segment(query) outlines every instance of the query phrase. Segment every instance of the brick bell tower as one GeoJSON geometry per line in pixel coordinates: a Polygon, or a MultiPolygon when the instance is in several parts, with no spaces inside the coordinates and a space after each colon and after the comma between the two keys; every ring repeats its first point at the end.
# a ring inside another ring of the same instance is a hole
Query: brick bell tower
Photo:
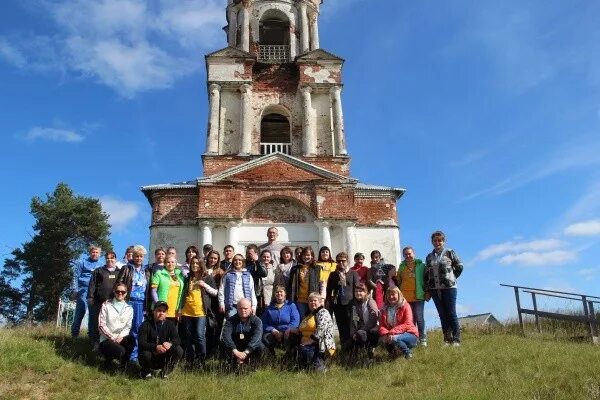
{"type": "Polygon", "coordinates": [[[141,187],[152,208],[151,249],[172,244],[182,253],[188,245],[212,244],[219,250],[229,243],[240,253],[248,243],[265,243],[267,227],[278,226],[279,241],[293,246],[312,245],[316,252],[320,246],[329,246],[334,253],[344,250],[351,254],[379,249],[387,262],[397,264],[400,259],[399,230],[396,203],[405,189],[362,184],[350,177],[350,158],[347,152],[341,96],[342,84],[341,73],[344,60],[320,48],[318,22],[322,0],[228,0],[226,12],[228,24],[225,28],[228,47],[206,55],[209,103],[206,148],[202,158],[204,176],[190,181],[141,187]]]}

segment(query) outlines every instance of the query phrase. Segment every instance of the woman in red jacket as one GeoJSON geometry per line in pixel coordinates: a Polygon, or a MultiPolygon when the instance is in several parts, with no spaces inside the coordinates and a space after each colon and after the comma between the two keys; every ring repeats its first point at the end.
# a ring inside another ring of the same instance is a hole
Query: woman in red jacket
{"type": "Polygon", "coordinates": [[[407,360],[412,357],[411,349],[416,346],[418,338],[418,331],[413,322],[412,312],[410,306],[403,296],[399,288],[393,287],[386,290],[386,302],[380,313],[380,319],[379,334],[382,341],[391,355],[395,355],[399,350],[407,360]]]}

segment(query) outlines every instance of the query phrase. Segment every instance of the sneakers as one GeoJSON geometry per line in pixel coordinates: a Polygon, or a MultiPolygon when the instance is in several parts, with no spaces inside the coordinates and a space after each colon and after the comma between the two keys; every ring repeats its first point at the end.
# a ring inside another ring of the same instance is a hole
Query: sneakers
{"type": "Polygon", "coordinates": [[[409,351],[403,354],[403,355],[405,359],[410,359],[414,356],[413,355],[411,351],[409,351]]]}
{"type": "Polygon", "coordinates": [[[459,347],[461,346],[460,342],[453,342],[452,345],[454,347],[459,347]]]}
{"type": "Polygon", "coordinates": [[[451,346],[451,343],[445,341],[443,345],[443,347],[447,347],[451,346]]]}
{"type": "Polygon", "coordinates": [[[427,347],[428,346],[427,341],[428,340],[422,340],[419,342],[420,346],[425,347],[427,347]]]}
{"type": "Polygon", "coordinates": [[[153,376],[151,372],[143,373],[142,371],[141,376],[141,378],[145,380],[149,380],[153,378],[153,376]]]}

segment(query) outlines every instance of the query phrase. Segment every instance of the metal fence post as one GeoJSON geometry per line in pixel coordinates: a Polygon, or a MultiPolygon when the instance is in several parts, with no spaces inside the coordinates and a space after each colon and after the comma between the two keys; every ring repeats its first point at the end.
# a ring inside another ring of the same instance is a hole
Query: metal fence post
{"type": "Polygon", "coordinates": [[[531,293],[534,310],[535,314],[534,313],[536,326],[537,327],[538,333],[541,333],[542,332],[538,314],[538,310],[537,306],[536,295],[535,293],[531,293]]]}
{"type": "Polygon", "coordinates": [[[592,342],[595,344],[600,344],[598,328],[598,321],[594,308],[593,301],[589,301],[588,303],[588,307],[590,315],[590,320],[592,324],[593,335],[592,336],[592,342]]]}
{"type": "Polygon", "coordinates": [[[517,309],[518,313],[519,323],[521,327],[523,335],[525,334],[523,319],[522,317],[521,310],[519,295],[519,289],[518,287],[514,287],[514,289],[516,300],[517,309]]]}

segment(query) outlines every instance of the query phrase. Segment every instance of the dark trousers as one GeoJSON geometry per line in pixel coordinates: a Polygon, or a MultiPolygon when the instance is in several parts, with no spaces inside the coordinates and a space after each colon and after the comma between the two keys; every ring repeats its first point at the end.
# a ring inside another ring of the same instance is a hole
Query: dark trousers
{"type": "Polygon", "coordinates": [[[181,320],[184,332],[186,358],[188,362],[203,361],[206,357],[206,331],[207,319],[205,316],[199,317],[193,317],[183,316],[181,320]]]}
{"type": "Polygon", "coordinates": [[[207,357],[219,357],[219,349],[220,337],[223,326],[224,318],[224,313],[215,312],[215,322],[212,327],[207,322],[206,333],[206,340],[207,346],[206,351],[207,357]]]}
{"type": "Polygon", "coordinates": [[[318,371],[325,371],[325,354],[319,351],[317,342],[312,344],[310,345],[298,345],[298,354],[300,366],[304,368],[311,367],[318,371]]]}
{"type": "Polygon", "coordinates": [[[355,337],[350,337],[350,338],[345,347],[354,354],[363,349],[373,349],[377,346],[379,339],[379,334],[377,328],[368,331],[360,330],[357,331],[355,337]]]}
{"type": "Polygon", "coordinates": [[[88,328],[89,330],[88,335],[93,344],[97,344],[99,341],[99,328],[98,324],[99,314],[103,302],[99,303],[94,302],[91,306],[88,307],[88,328]]]}
{"type": "MultiPolygon", "coordinates": [[[[244,364],[255,366],[259,364],[263,356],[264,348],[261,343],[261,346],[253,350],[247,357],[244,362],[244,364]]],[[[239,366],[237,360],[233,355],[233,349],[225,348],[223,350],[223,356],[226,361],[230,363],[231,366],[235,367],[239,366]]],[[[238,351],[245,351],[245,346],[239,346],[238,351]]]]}
{"type": "Polygon", "coordinates": [[[429,291],[433,300],[439,315],[440,320],[445,342],[450,343],[456,342],[460,344],[460,328],[456,311],[457,288],[450,288],[448,289],[433,290],[429,291]]]}
{"type": "Polygon", "coordinates": [[[106,362],[109,363],[114,359],[118,359],[121,365],[125,365],[129,359],[132,351],[135,345],[135,339],[132,335],[128,335],[123,338],[120,343],[111,342],[110,340],[106,340],[102,341],[99,345],[99,349],[100,353],[104,356],[106,362]]]}
{"type": "Polygon", "coordinates": [[[334,304],[332,308],[335,316],[335,319],[338,330],[341,343],[347,343],[350,338],[350,326],[352,307],[351,305],[334,304]]]}
{"type": "Polygon", "coordinates": [[[138,351],[138,358],[143,374],[147,374],[153,369],[162,369],[166,372],[170,372],[182,358],[184,354],[184,351],[182,347],[178,345],[173,345],[166,353],[160,354],[154,354],[149,351],[138,351]]]}
{"type": "Polygon", "coordinates": [[[263,344],[272,354],[277,346],[279,346],[288,351],[292,350],[298,343],[298,339],[297,335],[290,335],[286,338],[284,334],[279,342],[272,333],[268,332],[263,335],[263,344]]]}

